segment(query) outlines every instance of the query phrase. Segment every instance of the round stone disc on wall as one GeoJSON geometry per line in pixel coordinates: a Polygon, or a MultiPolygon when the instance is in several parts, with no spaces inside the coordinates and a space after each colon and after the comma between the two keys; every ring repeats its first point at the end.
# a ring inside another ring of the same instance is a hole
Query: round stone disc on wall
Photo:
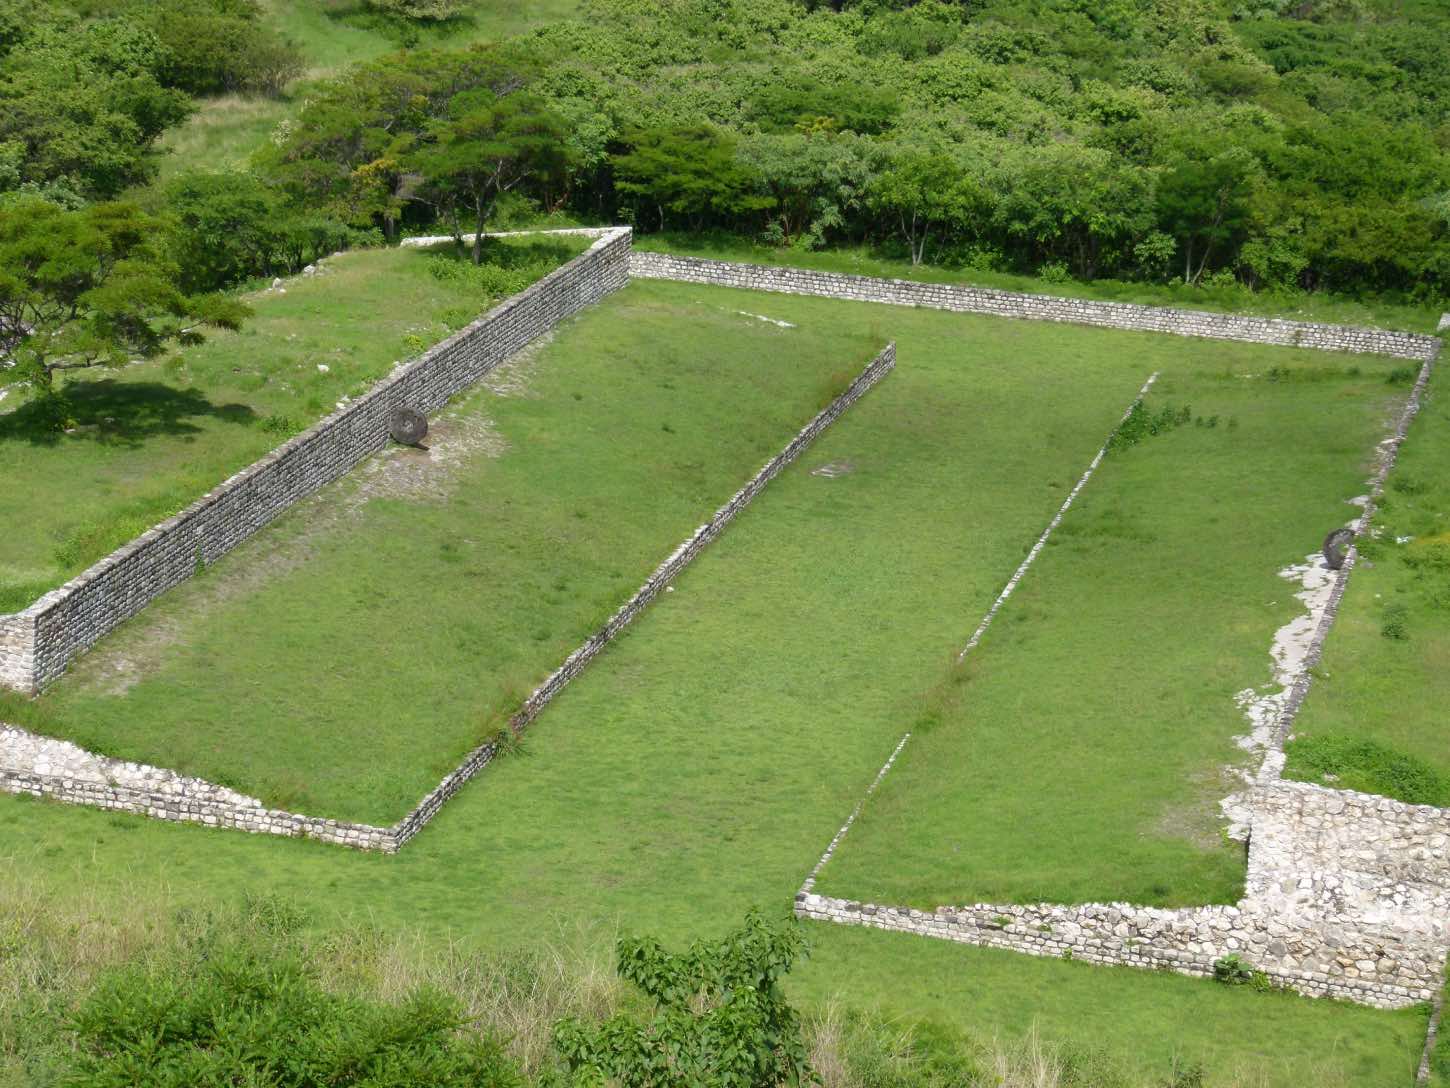
{"type": "Polygon", "coordinates": [[[392,439],[400,444],[412,446],[418,444],[428,434],[428,425],[426,417],[421,413],[409,407],[404,406],[393,409],[389,422],[389,433],[392,439]]]}
{"type": "Polygon", "coordinates": [[[1331,570],[1340,570],[1343,566],[1349,548],[1353,543],[1355,537],[1354,530],[1347,528],[1339,528],[1328,534],[1322,548],[1326,563],[1331,570]]]}

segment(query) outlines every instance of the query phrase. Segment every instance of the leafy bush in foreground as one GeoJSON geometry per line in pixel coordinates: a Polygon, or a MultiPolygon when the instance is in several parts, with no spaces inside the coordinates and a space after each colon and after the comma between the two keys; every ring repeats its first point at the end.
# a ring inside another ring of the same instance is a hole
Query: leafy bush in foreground
{"type": "Polygon", "coordinates": [[[619,944],[619,973],[649,996],[655,1007],[646,1023],[620,1013],[597,1027],[567,1019],[556,1028],[556,1043],[575,1085],[616,1085],[637,1088],[682,1084],[739,1088],[763,1088],[812,1082],[798,1015],[786,1001],[779,983],[805,946],[796,928],[771,926],[752,911],[741,930],[715,942],[697,942],[682,954],[669,953],[654,939],[623,939],[619,944]]]}
{"type": "Polygon", "coordinates": [[[81,1088],[142,1084],[157,1088],[199,1088],[214,1085],[267,1085],[276,1088],[317,1088],[355,1084],[378,1088],[465,1088],[509,1088],[523,1083],[495,1040],[460,1032],[464,1020],[457,1001],[435,990],[419,989],[397,1005],[329,994],[298,958],[254,944],[234,944],[191,964],[174,961],[161,968],[125,968],[106,977],[75,1013],[72,1021],[78,1045],[66,1083],[81,1088]]]}

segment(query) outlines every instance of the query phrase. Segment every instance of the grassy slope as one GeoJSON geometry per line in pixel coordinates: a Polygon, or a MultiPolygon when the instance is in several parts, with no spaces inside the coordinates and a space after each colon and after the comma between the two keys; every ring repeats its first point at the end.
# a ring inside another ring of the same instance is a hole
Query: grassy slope
{"type": "MultiPolygon", "coordinates": [[[[12,843],[8,865],[122,895],[159,879],[187,897],[231,896],[244,887],[287,889],[329,909],[370,916],[386,927],[409,922],[495,948],[514,946],[561,919],[610,922],[675,940],[724,930],[752,903],[780,911],[946,661],[947,649],[968,631],[1149,369],[1203,351],[1242,363],[1262,357],[1250,347],[1190,344],[1149,337],[674,286],[650,286],[664,297],[795,321],[804,337],[824,327],[898,339],[900,366],[711,548],[662,600],[533,727],[520,756],[504,760],[467,788],[401,856],[372,858],[313,844],[260,840],[0,797],[0,842],[12,843]],[[847,459],[856,471],[833,480],[809,475],[819,464],[847,459]]],[[[1335,1082],[1318,1074],[1327,1063],[1352,1084],[1404,1085],[1424,1017],[1233,992],[1177,977],[1105,971],[824,926],[810,930],[817,952],[792,983],[807,1000],[835,995],[984,1035],[1020,1036],[1037,1018],[1047,1037],[1093,1043],[1143,1070],[1142,1084],[1160,1084],[1175,1056],[1206,1064],[1213,1085],[1247,1062],[1272,1086],[1335,1082]]]]}
{"type": "MultiPolygon", "coordinates": [[[[285,293],[268,292],[250,298],[256,314],[239,333],[220,333],[170,356],[122,369],[78,372],[67,385],[80,426],[71,435],[36,432],[26,405],[10,399],[0,417],[0,479],[25,480],[26,486],[0,489],[0,611],[18,609],[197,497],[333,408],[341,397],[359,393],[405,358],[465,323],[496,301],[473,289],[433,278],[418,250],[352,252],[328,260],[325,274],[289,280],[285,293]]],[[[561,262],[583,246],[572,239],[510,246],[510,251],[561,262]]]]}
{"type": "Polygon", "coordinates": [[[387,824],[401,816],[640,584],[647,573],[776,451],[880,348],[857,329],[785,330],[717,308],[694,307],[678,290],[644,284],[612,297],[568,326],[521,373],[524,396],[475,392],[430,434],[431,463],[396,449],[328,489],[106,641],[37,703],[12,701],[12,716],[111,754],[166,765],[229,784],[295,810],[387,824]],[[115,686],[118,672],[140,680],[128,689],[115,686]]]}
{"type": "MultiPolygon", "coordinates": [[[[1339,737],[1352,741],[1369,741],[1428,764],[1450,785],[1450,735],[1445,726],[1445,707],[1450,704],[1450,384],[1442,358],[1422,409],[1402,449],[1375,523],[1382,535],[1363,544],[1363,557],[1353,574],[1314,682],[1294,727],[1300,740],[1339,737]],[[1398,611],[1403,615],[1405,638],[1395,639],[1381,633],[1398,611]],[[1397,539],[1413,538],[1402,546],[1397,539]]],[[[1392,782],[1351,765],[1338,768],[1340,786],[1393,793],[1392,782]]],[[[1290,743],[1286,775],[1316,780],[1298,745],[1290,743]]],[[[1450,805],[1444,784],[1439,795],[1409,798],[1450,805]]]]}
{"type": "Polygon", "coordinates": [[[1404,388],[1384,384],[1390,361],[1267,354],[1246,366],[1210,348],[1175,360],[1147,399],[1150,411],[1169,403],[1223,420],[1216,428],[1188,425],[1109,457],[984,640],[931,710],[915,723],[913,740],[823,875],[818,889],[827,894],[929,907],[947,903],[1128,901],[1165,906],[1234,901],[1242,888],[1242,848],[1218,841],[1217,800],[1234,788],[1218,769],[1236,759],[1230,738],[1245,728],[1232,696],[1267,680],[1271,635],[1298,607],[1276,572],[1316,548],[1327,528],[1342,522],[1367,473],[1367,456],[1404,388]],[[1270,363],[1319,378],[1270,382],[1263,370],[1270,363]]]}
{"type": "Polygon", "coordinates": [[[1289,298],[1234,289],[1189,288],[1114,280],[1049,282],[1036,277],[979,270],[949,269],[926,264],[914,267],[907,260],[890,257],[868,247],[843,247],[812,251],[776,247],[729,236],[645,235],[635,237],[636,248],[718,259],[804,267],[825,271],[935,282],[962,283],[1004,290],[1217,311],[1258,313],[1298,320],[1374,326],[1428,333],[1435,331],[1441,308],[1356,300],[1321,294],[1297,295],[1289,298]]]}

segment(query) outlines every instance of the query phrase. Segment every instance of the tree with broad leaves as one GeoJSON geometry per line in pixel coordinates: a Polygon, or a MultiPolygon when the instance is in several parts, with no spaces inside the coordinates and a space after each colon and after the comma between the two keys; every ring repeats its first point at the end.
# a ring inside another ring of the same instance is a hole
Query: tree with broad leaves
{"type": "Polygon", "coordinates": [[[659,230],[665,230],[668,215],[677,217],[692,229],[701,229],[710,217],[724,217],[768,208],[772,201],[757,192],[760,179],[737,161],[734,138],[708,125],[629,130],[622,139],[627,149],[613,157],[616,190],[656,209],[659,230]]]}
{"type": "Polygon", "coordinates": [[[56,373],[99,366],[119,367],[133,358],[155,356],[171,343],[198,343],[206,326],[236,329],[250,312],[242,302],[219,295],[189,295],[178,286],[179,269],[164,255],[162,224],[130,204],[111,202],[71,212],[37,198],[0,208],[0,366],[0,375],[29,384],[43,394],[54,394],[56,373]]]}
{"type": "Polygon", "coordinates": [[[920,265],[933,238],[939,244],[977,218],[984,219],[990,212],[989,201],[965,165],[938,148],[909,147],[891,154],[884,169],[873,178],[868,189],[868,204],[888,221],[894,220],[901,236],[908,244],[913,265],[920,265]]]}
{"type": "Polygon", "coordinates": [[[430,124],[417,146],[403,156],[403,162],[424,178],[418,196],[431,203],[452,223],[455,237],[460,237],[463,218],[471,219],[474,229],[472,260],[481,264],[482,234],[500,195],[559,181],[568,169],[566,133],[562,120],[538,98],[522,88],[501,91],[485,86],[460,93],[451,100],[446,115],[430,124]]]}

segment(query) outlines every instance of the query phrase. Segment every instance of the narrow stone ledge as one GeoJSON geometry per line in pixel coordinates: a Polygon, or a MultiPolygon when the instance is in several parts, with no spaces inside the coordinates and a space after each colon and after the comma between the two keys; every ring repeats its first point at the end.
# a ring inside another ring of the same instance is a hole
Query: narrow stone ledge
{"type": "Polygon", "coordinates": [[[1047,321],[1206,338],[1359,353],[1381,354],[1417,360],[1430,359],[1439,348],[1438,338],[1401,331],[1294,321],[1284,319],[1019,293],[963,285],[876,278],[779,266],[768,266],[637,251],[630,258],[631,276],[848,300],[968,312],[1019,319],[1047,321]]]}

